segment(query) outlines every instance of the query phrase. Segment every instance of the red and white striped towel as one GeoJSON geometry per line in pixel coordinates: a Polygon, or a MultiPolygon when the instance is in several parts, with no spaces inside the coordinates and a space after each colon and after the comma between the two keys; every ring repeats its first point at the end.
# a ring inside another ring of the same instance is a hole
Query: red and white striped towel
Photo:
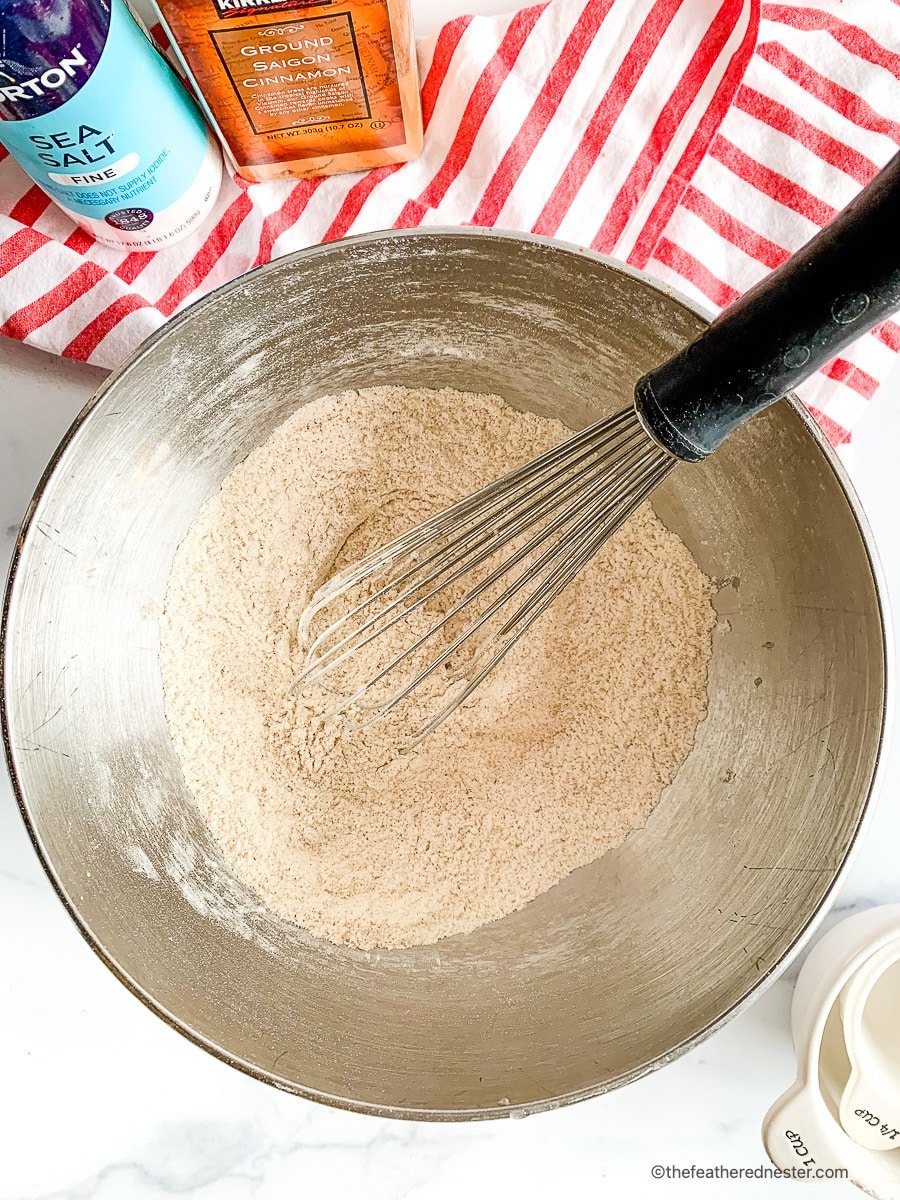
{"type": "MultiPolygon", "coordinates": [[[[69,357],[113,367],[168,316],[237,274],[289,251],[345,235],[388,227],[469,223],[556,236],[625,259],[713,308],[724,306],[829,221],[896,151],[900,134],[900,5],[897,0],[814,0],[809,4],[730,0],[552,0],[505,17],[455,19],[420,50],[427,135],[424,155],[401,167],[290,184],[226,183],[213,220],[191,240],[156,254],[125,253],[98,246],[57,210],[7,156],[0,164],[0,332],[69,357]]],[[[803,396],[834,442],[843,441],[900,350],[900,325],[889,321],[806,384],[803,396]]]]}

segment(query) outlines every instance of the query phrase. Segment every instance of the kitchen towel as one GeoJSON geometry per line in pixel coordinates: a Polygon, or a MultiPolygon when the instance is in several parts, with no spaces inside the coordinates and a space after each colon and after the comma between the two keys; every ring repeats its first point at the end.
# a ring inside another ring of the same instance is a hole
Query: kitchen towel
{"type": "MultiPolygon", "coordinates": [[[[896,0],[815,0],[810,4],[730,0],[552,0],[502,17],[460,17],[419,48],[427,142],[422,157],[403,166],[295,183],[259,184],[227,180],[212,220],[190,240],[156,253],[128,253],[99,246],[55,208],[7,155],[0,164],[0,332],[73,359],[114,367],[168,317],[221,283],[289,251],[356,233],[392,227],[469,224],[525,231],[563,239],[626,260],[713,310],[723,307],[825,225],[893,155],[900,138],[900,3],[896,0]]],[[[890,321],[863,339],[804,386],[802,397],[834,443],[844,441],[900,350],[900,324],[890,321]]]]}

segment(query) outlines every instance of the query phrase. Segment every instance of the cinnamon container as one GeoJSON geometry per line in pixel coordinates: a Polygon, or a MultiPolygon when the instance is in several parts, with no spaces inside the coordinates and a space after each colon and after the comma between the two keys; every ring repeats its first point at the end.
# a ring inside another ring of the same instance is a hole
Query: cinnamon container
{"type": "Polygon", "coordinates": [[[201,103],[240,175],[253,182],[362,170],[412,159],[422,149],[422,119],[413,29],[408,0],[324,0],[303,4],[261,0],[155,0],[163,25],[201,103]]]}

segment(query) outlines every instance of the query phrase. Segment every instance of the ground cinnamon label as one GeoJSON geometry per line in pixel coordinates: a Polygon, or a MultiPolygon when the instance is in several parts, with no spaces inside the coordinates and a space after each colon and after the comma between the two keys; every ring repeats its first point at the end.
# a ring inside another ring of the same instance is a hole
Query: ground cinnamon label
{"type": "Polygon", "coordinates": [[[241,0],[157,0],[158,9],[178,55],[240,173],[252,181],[358,170],[413,158],[422,147],[422,124],[412,27],[407,0],[322,0],[305,4],[241,0]]]}

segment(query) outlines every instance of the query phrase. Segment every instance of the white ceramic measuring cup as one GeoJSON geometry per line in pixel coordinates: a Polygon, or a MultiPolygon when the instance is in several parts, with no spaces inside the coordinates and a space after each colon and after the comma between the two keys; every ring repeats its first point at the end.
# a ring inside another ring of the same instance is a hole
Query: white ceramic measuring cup
{"type": "Polygon", "coordinates": [[[867,958],[840,992],[839,1005],[850,1072],[839,1106],[841,1125],[859,1145],[875,1150],[900,1150],[900,940],[900,935],[867,958]]]}
{"type": "Polygon", "coordinates": [[[817,1169],[845,1168],[852,1182],[879,1200],[900,1200],[900,1155],[863,1148],[847,1135],[838,1118],[838,1107],[850,1073],[837,1001],[843,987],[865,961],[884,946],[900,937],[900,905],[889,905],[856,914],[831,929],[811,951],[798,978],[792,1004],[792,1030],[798,1058],[798,1075],[793,1085],[772,1105],[763,1122],[763,1143],[772,1162],[781,1169],[805,1168],[813,1180],[817,1169]]]}

